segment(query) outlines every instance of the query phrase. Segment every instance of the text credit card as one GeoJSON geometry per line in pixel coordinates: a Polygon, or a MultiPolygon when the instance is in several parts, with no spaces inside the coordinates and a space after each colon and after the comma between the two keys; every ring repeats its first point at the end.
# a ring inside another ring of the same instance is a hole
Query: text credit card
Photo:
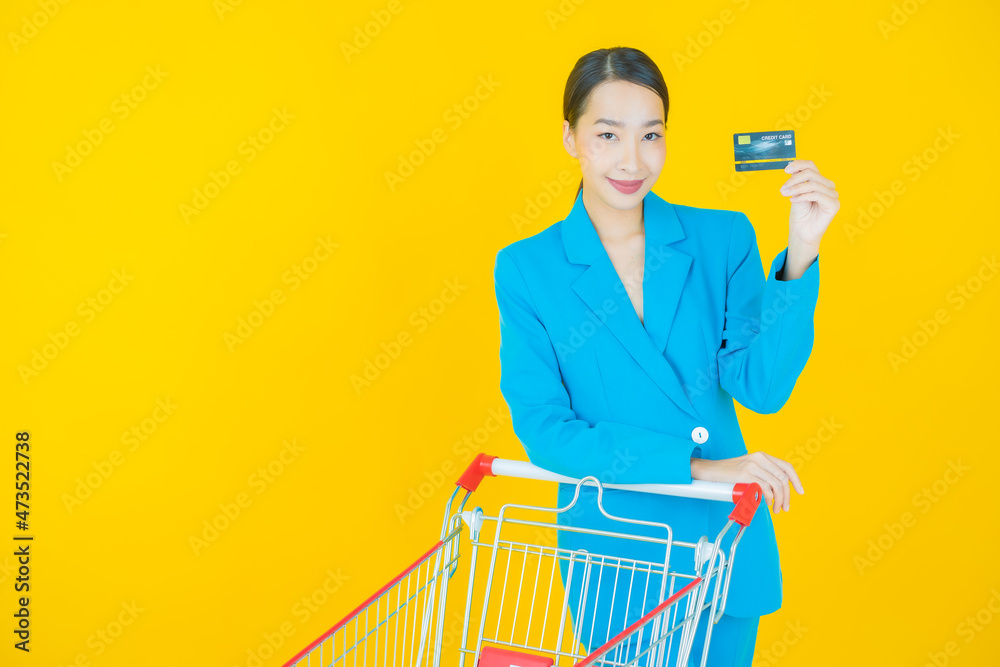
{"type": "Polygon", "coordinates": [[[784,169],[796,156],[794,130],[782,130],[784,131],[738,133],[733,135],[736,171],[748,171],[774,169],[784,169]]]}

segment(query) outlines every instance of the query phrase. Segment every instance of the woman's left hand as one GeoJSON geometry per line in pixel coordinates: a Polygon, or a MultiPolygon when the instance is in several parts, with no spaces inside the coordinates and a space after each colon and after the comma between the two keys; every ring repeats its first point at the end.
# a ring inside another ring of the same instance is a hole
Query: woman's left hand
{"type": "Polygon", "coordinates": [[[834,182],[820,174],[812,160],[794,159],[786,167],[784,172],[792,174],[779,190],[784,195],[790,197],[791,205],[789,224],[789,248],[795,246],[818,249],[821,238],[840,207],[839,197],[834,182]]]}

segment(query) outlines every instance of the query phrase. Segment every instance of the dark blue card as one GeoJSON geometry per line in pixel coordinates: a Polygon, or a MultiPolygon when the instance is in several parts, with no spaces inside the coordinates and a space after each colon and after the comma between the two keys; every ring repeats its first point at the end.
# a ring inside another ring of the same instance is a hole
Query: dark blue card
{"type": "Polygon", "coordinates": [[[796,158],[795,139],[795,134],[793,130],[781,130],[783,131],[739,133],[733,135],[736,171],[747,171],[777,169],[782,169],[792,160],[796,158]]]}

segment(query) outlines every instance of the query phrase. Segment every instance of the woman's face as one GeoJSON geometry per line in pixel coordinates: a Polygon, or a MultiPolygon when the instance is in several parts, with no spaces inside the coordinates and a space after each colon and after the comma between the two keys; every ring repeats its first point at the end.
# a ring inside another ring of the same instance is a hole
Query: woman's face
{"type": "Polygon", "coordinates": [[[625,81],[617,80],[603,83],[594,88],[588,101],[586,111],[578,120],[576,130],[571,130],[568,121],[564,121],[564,145],[571,156],[579,160],[585,188],[609,207],[621,210],[632,209],[639,205],[658,177],[665,163],[664,116],[663,101],[656,93],[645,87],[625,81]]]}

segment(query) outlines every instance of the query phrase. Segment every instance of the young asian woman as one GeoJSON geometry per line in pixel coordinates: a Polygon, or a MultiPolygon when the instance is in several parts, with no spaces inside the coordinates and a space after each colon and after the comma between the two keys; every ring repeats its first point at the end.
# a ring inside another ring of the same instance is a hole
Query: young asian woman
{"type": "MultiPolygon", "coordinates": [[[[563,144],[579,162],[583,179],[568,217],[532,236],[512,243],[497,253],[494,274],[500,322],[501,391],[510,409],[513,429],[531,462],[554,472],[579,479],[589,475],[614,483],[758,482],[775,514],[790,508],[790,485],[800,494],[805,492],[793,465],[763,451],[748,452],[736,416],[734,401],[758,413],[774,413],[785,404],[812,351],[814,313],[819,291],[819,243],[840,205],[835,186],[807,159],[792,160],[781,193],[791,199],[788,245],[774,259],[765,280],[753,225],[743,212],[671,204],[651,191],[666,162],[664,137],[669,103],[666,86],[658,67],[640,50],[618,47],[591,52],[579,59],[568,80],[564,97],[563,144]]],[[[707,665],[750,666],[760,617],[781,608],[782,578],[771,514],[764,507],[741,536],[724,614],[713,627],[707,665]]],[[[605,489],[602,505],[609,514],[669,524],[675,541],[717,535],[731,510],[724,503],[605,489]]],[[[600,566],[592,572],[582,626],[598,628],[593,636],[579,638],[590,652],[656,602],[660,583],[654,575],[646,586],[616,576],[635,593],[628,611],[597,596],[600,566]]],[[[559,530],[558,547],[664,563],[663,545],[630,541],[559,530]]],[[[575,509],[559,515],[560,525],[622,531],[599,511],[595,487],[584,486],[575,509]]],[[[703,612],[690,664],[699,664],[709,613],[703,612]]],[[[691,570],[691,552],[673,549],[670,569],[691,570]]],[[[571,501],[575,487],[561,483],[556,500],[561,508],[571,501]]],[[[570,580],[570,600],[580,600],[581,576],[570,580]]],[[[662,537],[662,530],[632,526],[633,532],[662,537]]],[[[567,562],[561,562],[562,577],[567,581],[567,562]]],[[[735,531],[721,545],[728,551],[735,531]]]]}

